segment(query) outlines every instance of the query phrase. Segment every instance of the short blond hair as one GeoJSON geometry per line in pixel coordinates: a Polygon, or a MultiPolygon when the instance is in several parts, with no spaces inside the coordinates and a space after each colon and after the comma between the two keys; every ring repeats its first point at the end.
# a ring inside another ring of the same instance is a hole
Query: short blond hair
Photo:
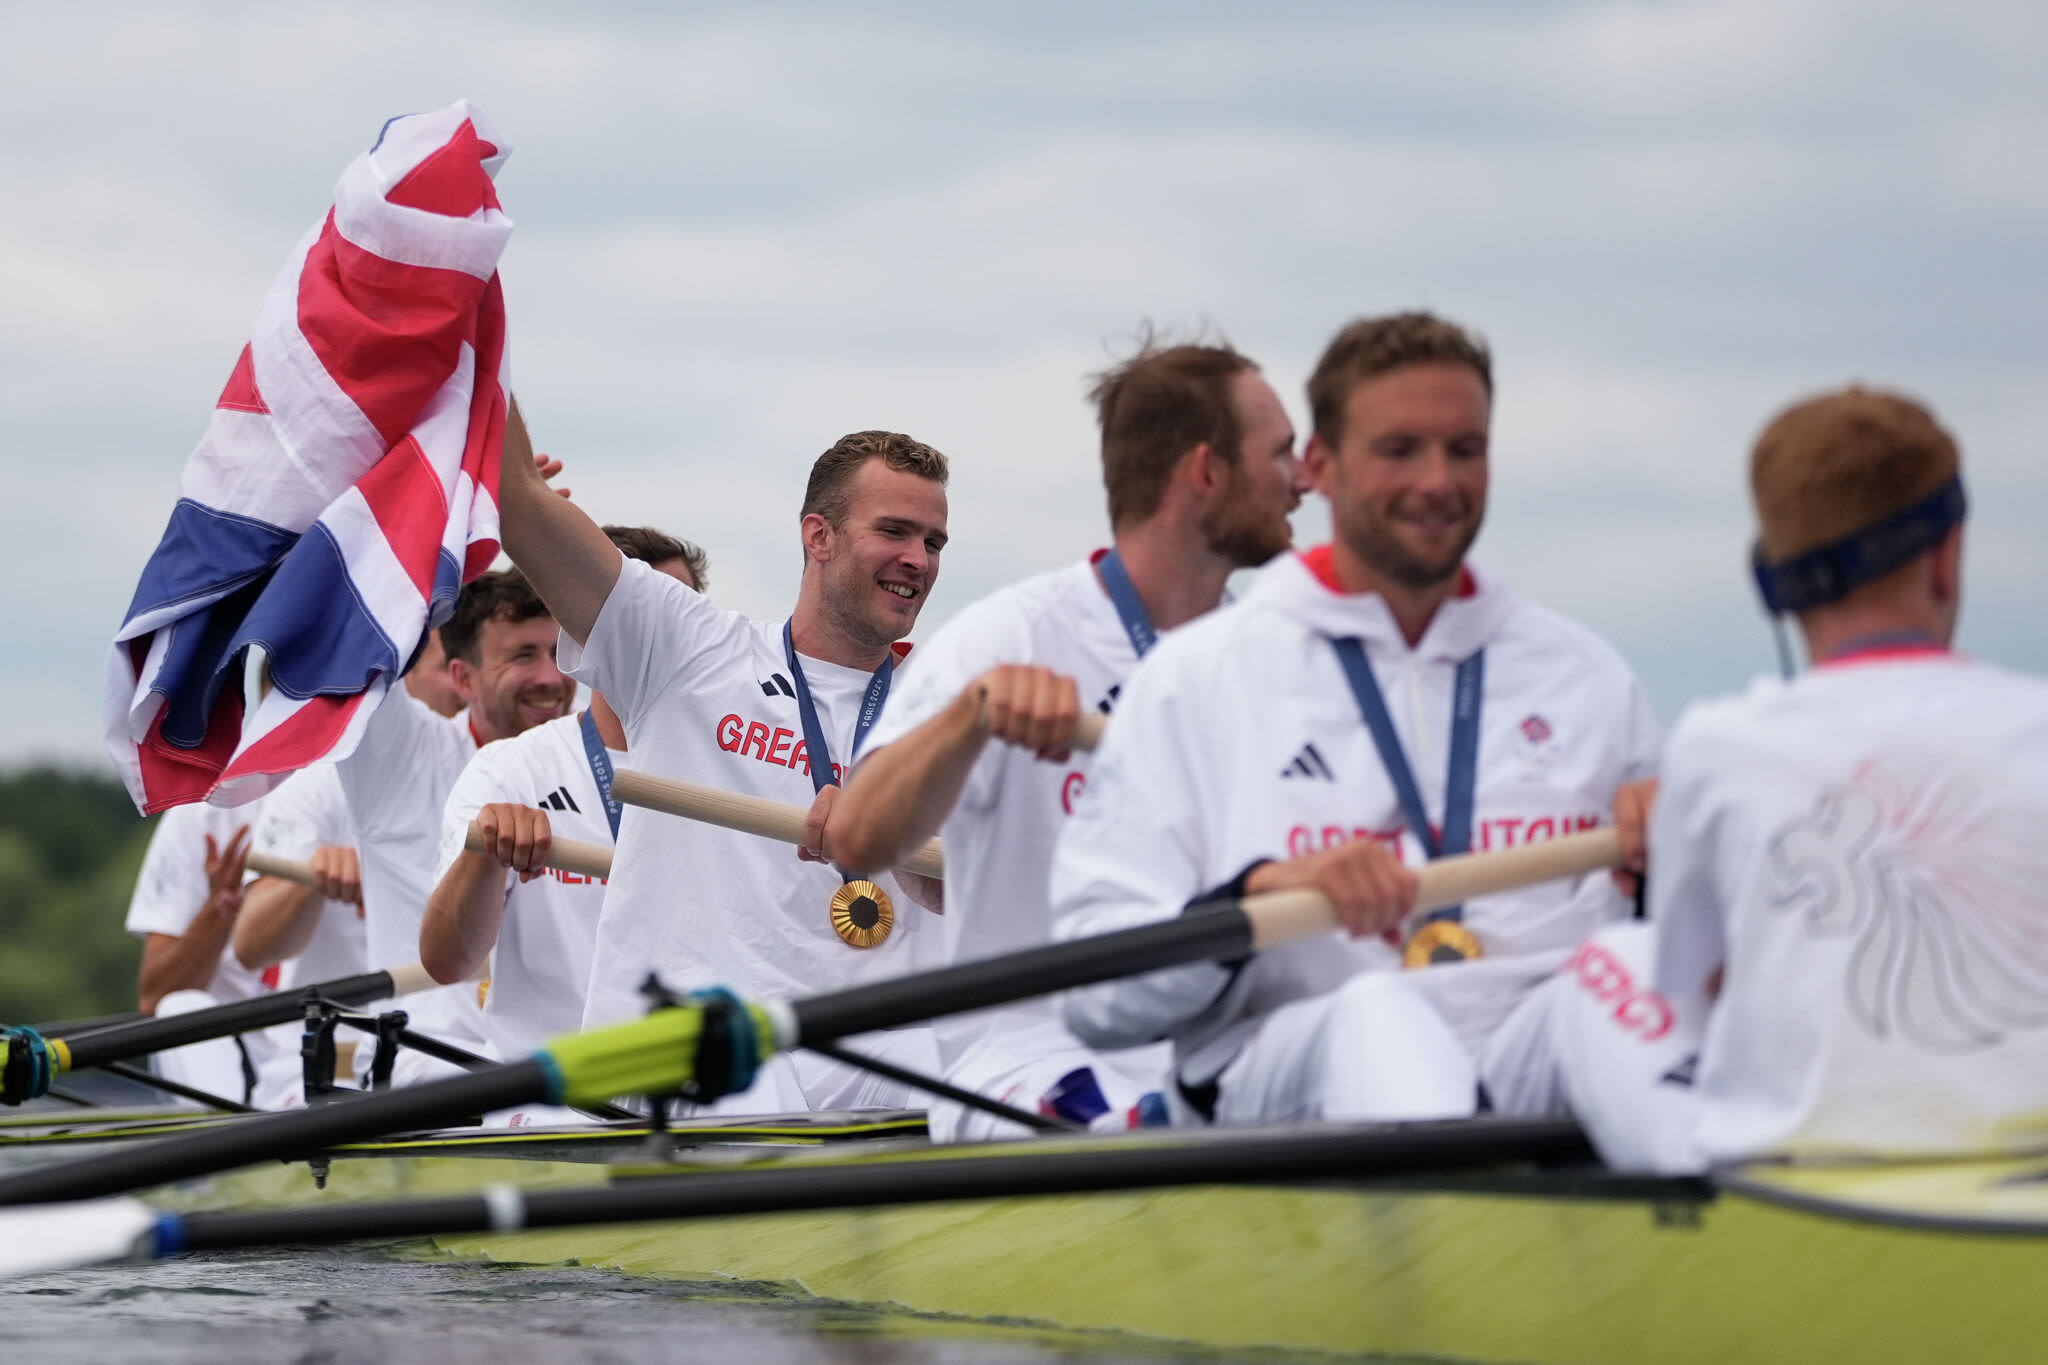
{"type": "Polygon", "coordinates": [[[1852,386],[1799,401],[1776,416],[1758,437],[1750,462],[1750,487],[1760,527],[1759,547],[1765,560],[1777,563],[1858,533],[1927,498],[1958,475],[1959,447],[1924,405],[1898,394],[1852,386]]]}

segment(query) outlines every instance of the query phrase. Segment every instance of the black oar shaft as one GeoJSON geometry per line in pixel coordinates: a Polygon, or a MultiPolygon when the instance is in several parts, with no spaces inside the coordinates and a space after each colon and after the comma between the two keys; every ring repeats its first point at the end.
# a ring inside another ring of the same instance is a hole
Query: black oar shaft
{"type": "MultiPolygon", "coordinates": [[[[539,1227],[688,1218],[1229,1183],[1285,1183],[1337,1179],[1369,1179],[1515,1164],[1549,1165],[1586,1163],[1594,1157],[1578,1126],[1564,1121],[1479,1119],[1375,1129],[1256,1130],[1202,1135],[1194,1140],[1098,1139],[1099,1146],[985,1155],[709,1172],[633,1180],[612,1187],[531,1192],[523,1195],[521,1226],[539,1227]]],[[[491,1201],[479,1196],[243,1213],[197,1213],[184,1218],[184,1248],[200,1250],[498,1230],[491,1201]]]]}
{"type": "Polygon", "coordinates": [[[1224,903],[1165,921],[872,984],[792,1002],[798,1026],[798,1045],[837,1039],[872,1030],[891,1028],[1200,960],[1234,959],[1251,953],[1253,923],[1235,903],[1224,903]]]}
{"type": "Polygon", "coordinates": [[[208,1040],[304,1019],[307,991],[351,1007],[390,997],[394,993],[390,972],[379,971],[310,986],[303,991],[278,992],[166,1018],[148,1018],[92,1030],[80,1037],[63,1039],[70,1055],[69,1070],[80,1070],[208,1040]]]}
{"type": "Polygon", "coordinates": [[[254,1116],[116,1152],[0,1176],[0,1205],[93,1198],[273,1159],[310,1153],[327,1147],[403,1131],[451,1125],[493,1110],[544,1100],[550,1092],[550,1074],[542,1062],[530,1060],[425,1086],[392,1090],[304,1109],[254,1116]]]}

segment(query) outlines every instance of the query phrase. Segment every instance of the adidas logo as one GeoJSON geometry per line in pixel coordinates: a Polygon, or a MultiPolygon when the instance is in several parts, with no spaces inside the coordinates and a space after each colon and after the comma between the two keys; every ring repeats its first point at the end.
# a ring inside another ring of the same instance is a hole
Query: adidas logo
{"type": "Polygon", "coordinates": [[[565,810],[580,814],[580,809],[565,786],[557,789],[539,802],[540,806],[558,811],[565,810]]]}
{"type": "Polygon", "coordinates": [[[778,695],[794,699],[795,694],[790,682],[778,672],[771,675],[771,679],[758,683],[766,697],[774,698],[778,695]]]}
{"type": "Polygon", "coordinates": [[[1334,773],[1314,743],[1309,741],[1279,775],[1283,778],[1303,778],[1335,781],[1334,773]]]}

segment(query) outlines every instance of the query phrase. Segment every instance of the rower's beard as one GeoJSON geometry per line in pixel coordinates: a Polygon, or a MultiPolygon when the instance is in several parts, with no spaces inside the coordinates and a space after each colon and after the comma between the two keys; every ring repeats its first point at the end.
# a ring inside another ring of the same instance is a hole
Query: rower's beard
{"type": "Polygon", "coordinates": [[[822,586],[821,604],[825,615],[843,637],[858,648],[866,650],[886,649],[908,632],[908,626],[899,632],[893,620],[881,617],[875,610],[869,594],[875,586],[871,577],[858,582],[828,574],[822,586]]]}
{"type": "MultiPolygon", "coordinates": [[[[1264,510],[1229,494],[1236,492],[1233,487],[1219,503],[1204,514],[1201,529],[1207,548],[1235,568],[1259,567],[1292,546],[1292,531],[1286,515],[1267,515],[1264,510]]],[[[1242,480],[1242,474],[1233,469],[1232,480],[1242,480]]]]}
{"type": "Polygon", "coordinates": [[[1475,518],[1457,543],[1438,557],[1418,555],[1401,542],[1390,525],[1372,512],[1362,508],[1339,520],[1333,529],[1355,557],[1398,586],[1418,592],[1440,587],[1456,578],[1481,527],[1481,520],[1475,518]]]}

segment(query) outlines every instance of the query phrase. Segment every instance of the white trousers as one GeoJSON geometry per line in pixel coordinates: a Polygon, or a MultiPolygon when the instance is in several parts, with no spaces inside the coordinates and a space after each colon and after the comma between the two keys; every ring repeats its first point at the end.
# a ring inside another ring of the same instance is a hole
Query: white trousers
{"type": "MultiPolygon", "coordinates": [[[[1023,1059],[1000,1057],[978,1049],[945,1077],[952,1084],[1030,1112],[1041,1113],[1056,1089],[1080,1071],[1088,1071],[1108,1110],[1088,1124],[1092,1131],[1119,1131],[1134,1126],[1131,1112],[1146,1093],[1171,1091],[1171,1051],[1164,1044],[1103,1054],[1077,1045],[1023,1059]]],[[[963,1142],[1014,1139],[1032,1135],[1024,1126],[950,1101],[933,1100],[928,1118],[933,1142],[963,1142]]]]}
{"type": "Polygon", "coordinates": [[[1265,1018],[1245,1046],[1219,1076],[1214,1118],[1219,1124],[1305,1120],[1390,1121],[1465,1117],[1476,1111],[1478,1073],[1465,1047],[1404,973],[1368,971],[1324,996],[1289,1003],[1265,1018]]]}
{"type": "Polygon", "coordinates": [[[1557,975],[1528,997],[1496,1034],[1481,1063],[1481,1075],[1497,1110],[1524,1116],[1576,1115],[1605,1163],[1618,1170],[1680,1174],[1697,1172],[1705,1164],[1696,1144],[1699,1104],[1692,1082],[1708,1002],[1672,1002],[1649,987],[1653,948],[1648,924],[1628,923],[1608,926],[1582,944],[1557,975]]]}
{"type": "MultiPolygon", "coordinates": [[[[802,1049],[773,1056],[761,1068],[752,1087],[705,1106],[691,1108],[689,1112],[732,1116],[869,1109],[890,1110],[924,1108],[931,1098],[925,1092],[802,1049]]],[[[939,1059],[932,1030],[926,1026],[882,1031],[840,1040],[845,1050],[871,1056],[926,1075],[938,1075],[939,1059]]]]}

